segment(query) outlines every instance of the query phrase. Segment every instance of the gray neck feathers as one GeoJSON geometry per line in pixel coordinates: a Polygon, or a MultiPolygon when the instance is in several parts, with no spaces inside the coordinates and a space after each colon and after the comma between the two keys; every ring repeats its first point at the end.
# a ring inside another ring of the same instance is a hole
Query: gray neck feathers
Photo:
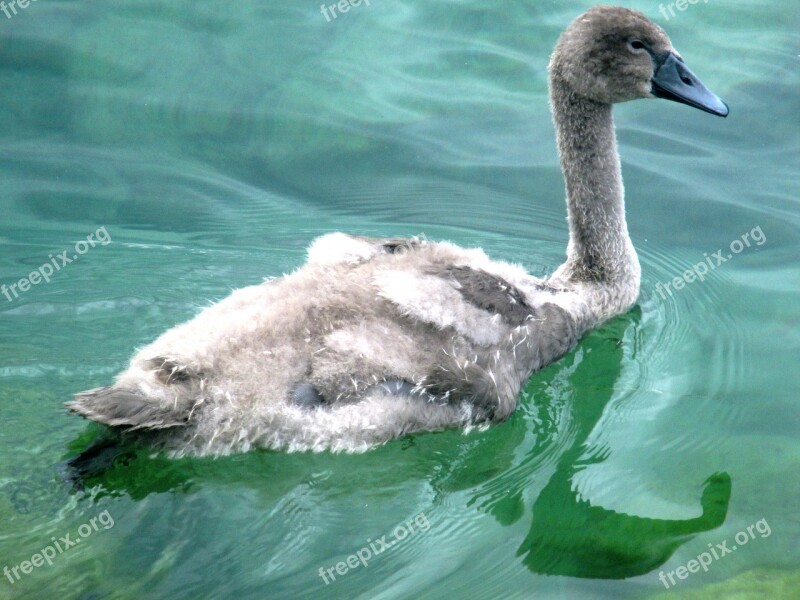
{"type": "Polygon", "coordinates": [[[551,101],[561,167],[565,177],[570,233],[567,261],[559,270],[561,275],[573,281],[597,282],[638,286],[639,266],[635,251],[630,241],[625,218],[624,193],[615,136],[611,105],[597,102],[575,95],[558,75],[553,73],[550,80],[551,101]]]}

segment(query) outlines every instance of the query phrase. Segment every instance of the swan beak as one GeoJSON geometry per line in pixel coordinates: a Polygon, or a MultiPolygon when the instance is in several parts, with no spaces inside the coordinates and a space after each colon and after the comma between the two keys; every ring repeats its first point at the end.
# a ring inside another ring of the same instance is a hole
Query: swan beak
{"type": "Polygon", "coordinates": [[[656,68],[653,76],[651,93],[655,96],[686,104],[712,114],[725,117],[729,114],[729,108],[719,97],[710,91],[690,69],[686,66],[681,57],[674,53],[670,52],[661,60],[656,59],[656,68]]]}

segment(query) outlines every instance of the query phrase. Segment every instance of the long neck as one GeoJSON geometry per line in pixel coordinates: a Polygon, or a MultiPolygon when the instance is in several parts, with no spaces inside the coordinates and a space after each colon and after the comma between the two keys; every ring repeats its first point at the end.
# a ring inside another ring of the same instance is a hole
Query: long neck
{"type": "Polygon", "coordinates": [[[569,280],[633,286],[638,293],[639,279],[639,266],[637,257],[630,240],[625,219],[624,193],[615,136],[611,105],[599,103],[576,95],[556,76],[551,79],[551,103],[556,130],[559,155],[566,186],[570,236],[566,262],[559,270],[559,275],[569,280]]]}

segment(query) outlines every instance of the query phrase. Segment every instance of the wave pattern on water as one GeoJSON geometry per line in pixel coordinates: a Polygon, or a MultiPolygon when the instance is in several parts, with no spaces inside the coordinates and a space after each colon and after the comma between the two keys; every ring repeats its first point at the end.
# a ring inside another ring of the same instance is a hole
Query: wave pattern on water
{"type": "Polygon", "coordinates": [[[743,570],[764,565],[797,570],[800,549],[783,541],[800,535],[793,509],[798,494],[797,400],[800,177],[798,14],[794,1],[753,0],[743,3],[697,2],[665,21],[654,3],[630,2],[663,25],[693,70],[732,106],[725,121],[665,101],[626,103],[616,108],[629,226],[643,269],[639,306],[589,335],[570,355],[533,377],[508,422],[468,433],[449,431],[404,438],[362,456],[255,453],[218,461],[122,456],[78,494],[61,478],[59,465],[101,436],[100,430],[64,413],[62,403],[78,390],[109,383],[135,349],[237,288],[294,270],[314,237],[334,229],[375,236],[422,235],[483,249],[544,276],[564,259],[567,236],[563,188],[547,103],[547,61],[563,25],[587,7],[584,2],[479,4],[450,0],[371,1],[327,23],[317,4],[132,0],[124,3],[38,2],[0,24],[0,178],[0,283],[15,283],[57,253],[104,225],[113,239],[10,302],[0,295],[0,550],[14,565],[107,507],[116,525],[53,565],[13,585],[18,597],[325,598],[638,598],[661,589],[655,571],[642,574],[631,565],[659,563],[670,570],[765,514],[776,531],[769,543],[748,547],[746,558],[716,565],[714,577],[733,581],[743,570]],[[326,586],[319,574],[421,513],[431,525],[326,586]],[[757,226],[766,237],[682,289],[662,294],[658,289],[757,226]],[[733,482],[734,498],[728,519],[710,534],[694,526],[704,510],[716,519],[733,482]]]}

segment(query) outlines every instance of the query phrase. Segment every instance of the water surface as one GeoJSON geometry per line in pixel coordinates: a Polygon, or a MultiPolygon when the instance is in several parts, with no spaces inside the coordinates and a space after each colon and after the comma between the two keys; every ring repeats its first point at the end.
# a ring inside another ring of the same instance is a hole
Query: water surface
{"type": "Polygon", "coordinates": [[[252,453],[216,460],[127,457],[78,493],[62,482],[58,465],[99,437],[100,429],[64,412],[63,403],[76,391],[109,383],[135,349],[237,288],[296,269],[313,237],[335,229],[380,236],[421,234],[475,247],[544,275],[563,259],[567,235],[563,194],[546,97],[546,62],[559,31],[590,3],[481,3],[447,0],[372,0],[328,21],[316,2],[40,1],[0,20],[0,244],[0,283],[10,286],[44,264],[59,264],[51,279],[0,301],[0,566],[16,567],[66,535],[81,541],[15,581],[0,575],[0,598],[260,598],[550,598],[753,597],[792,598],[800,583],[798,351],[800,347],[798,240],[800,183],[800,15],[793,0],[696,3],[665,20],[656,2],[627,2],[663,25],[691,68],[732,106],[726,121],[667,101],[634,102],[616,108],[630,231],[644,269],[638,307],[589,335],[573,352],[531,379],[512,418],[490,429],[409,436],[362,455],[252,453]],[[747,542],[667,588],[660,579],[721,544],[730,547],[751,526],[747,542]],[[725,261],[673,293],[658,290],[722,249],[725,261]],[[335,566],[383,538],[395,545],[340,575],[335,566]],[[112,242],[74,248],[103,227],[112,242]],[[78,258],[60,267],[63,250],[78,258]]]}

